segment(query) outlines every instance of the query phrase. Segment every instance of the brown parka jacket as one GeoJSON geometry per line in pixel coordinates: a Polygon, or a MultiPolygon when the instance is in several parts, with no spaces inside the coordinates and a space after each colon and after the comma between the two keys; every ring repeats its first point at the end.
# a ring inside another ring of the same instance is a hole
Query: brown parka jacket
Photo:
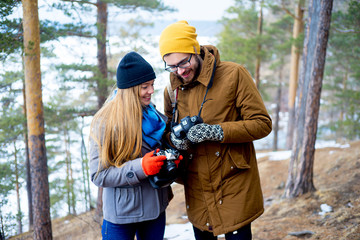
{"type": "MultiPolygon", "coordinates": [[[[198,115],[200,107],[203,101],[207,87],[210,81],[214,66],[216,60],[216,69],[212,86],[209,90],[201,114],[203,121],[208,124],[220,124],[224,133],[224,138],[222,142],[207,141],[194,145],[188,150],[189,158],[184,161],[186,169],[186,176],[184,180],[185,195],[188,218],[193,225],[199,229],[213,232],[214,236],[234,231],[250,223],[263,213],[263,199],[257,163],[253,141],[265,137],[271,132],[272,122],[252,78],[247,70],[240,65],[232,62],[221,62],[218,50],[213,46],[201,46],[201,55],[203,62],[200,74],[196,80],[197,84],[183,85],[182,81],[171,72],[170,77],[171,87],[174,92],[177,88],[178,119],[190,116],[198,115]]],[[[164,114],[169,118],[168,125],[172,119],[173,111],[168,91],[164,90],[164,114]]]]}

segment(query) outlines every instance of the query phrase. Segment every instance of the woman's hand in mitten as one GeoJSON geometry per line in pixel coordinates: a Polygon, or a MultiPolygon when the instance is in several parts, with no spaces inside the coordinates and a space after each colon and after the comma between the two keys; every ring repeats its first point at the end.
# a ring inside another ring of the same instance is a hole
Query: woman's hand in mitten
{"type": "Polygon", "coordinates": [[[209,140],[210,141],[222,141],[224,137],[223,130],[220,125],[211,125],[204,123],[200,123],[190,128],[187,134],[187,138],[192,142],[194,143],[198,143],[209,140]]]}
{"type": "Polygon", "coordinates": [[[171,133],[170,135],[170,139],[173,145],[174,145],[176,149],[181,150],[188,150],[190,148],[191,142],[190,143],[189,139],[185,138],[186,139],[180,139],[176,137],[174,133],[171,133]]]}
{"type": "Polygon", "coordinates": [[[175,162],[177,169],[178,167],[180,162],[183,158],[182,154],[181,156],[180,154],[179,156],[175,161],[174,159],[174,164],[175,162]]]}
{"type": "MultiPolygon", "coordinates": [[[[158,156],[154,155],[154,151],[153,151],[144,155],[144,156],[142,159],[142,166],[144,173],[148,176],[157,174],[160,170],[163,164],[164,164],[164,160],[166,160],[166,156],[164,155],[162,155],[158,156]]],[[[160,150],[158,149],[155,151],[157,152],[160,150]]]]}

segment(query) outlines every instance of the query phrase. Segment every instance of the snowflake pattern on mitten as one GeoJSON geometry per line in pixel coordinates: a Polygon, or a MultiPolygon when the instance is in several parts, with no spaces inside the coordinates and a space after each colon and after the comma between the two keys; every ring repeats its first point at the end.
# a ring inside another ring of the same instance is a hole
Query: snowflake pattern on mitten
{"type": "Polygon", "coordinates": [[[187,134],[187,138],[193,143],[197,143],[205,141],[222,141],[224,137],[223,130],[220,125],[210,125],[205,123],[201,123],[194,126],[190,128],[187,134]]]}
{"type": "Polygon", "coordinates": [[[191,144],[191,143],[187,138],[183,139],[179,139],[174,135],[176,134],[171,133],[170,135],[170,139],[172,143],[175,147],[176,148],[179,150],[185,150],[189,149],[189,148],[191,144]]]}

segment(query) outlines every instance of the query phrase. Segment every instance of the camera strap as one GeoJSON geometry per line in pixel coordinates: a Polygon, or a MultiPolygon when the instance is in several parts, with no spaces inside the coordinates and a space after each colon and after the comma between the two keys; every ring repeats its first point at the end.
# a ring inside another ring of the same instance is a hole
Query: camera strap
{"type": "Polygon", "coordinates": [[[173,122],[177,122],[178,116],[177,104],[178,88],[176,88],[173,92],[172,90],[171,83],[170,80],[167,86],[167,89],[171,102],[173,110],[173,122]]]}
{"type": "Polygon", "coordinates": [[[198,116],[199,118],[204,104],[207,100],[209,100],[208,98],[206,101],[206,97],[209,90],[212,87],[213,83],[213,79],[215,74],[216,66],[216,59],[214,56],[214,60],[215,60],[213,69],[211,78],[210,79],[208,86],[207,84],[207,89],[202,103],[198,114],[198,116]]]}

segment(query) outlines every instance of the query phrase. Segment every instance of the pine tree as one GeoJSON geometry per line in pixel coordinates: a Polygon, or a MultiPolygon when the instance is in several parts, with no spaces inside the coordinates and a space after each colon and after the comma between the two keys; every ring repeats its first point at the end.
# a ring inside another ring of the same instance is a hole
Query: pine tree
{"type": "Polygon", "coordinates": [[[34,220],[34,239],[52,239],[52,234],[50,212],[49,185],[48,180],[48,174],[45,143],[45,137],[43,111],[42,93],[41,84],[40,55],[40,33],[37,0],[23,0],[23,19],[25,63],[25,83],[26,99],[27,121],[29,136],[29,150],[33,200],[34,220]]]}
{"type": "Polygon", "coordinates": [[[309,15],[303,54],[304,58],[302,71],[299,83],[299,95],[296,113],[296,124],[297,128],[295,133],[291,159],[289,166],[289,172],[285,190],[285,197],[296,197],[305,193],[315,191],[313,180],[313,169],[315,146],[319,112],[322,83],[324,70],[327,45],[329,33],[333,0],[320,0],[322,1],[312,0],[309,6],[309,15]]]}

